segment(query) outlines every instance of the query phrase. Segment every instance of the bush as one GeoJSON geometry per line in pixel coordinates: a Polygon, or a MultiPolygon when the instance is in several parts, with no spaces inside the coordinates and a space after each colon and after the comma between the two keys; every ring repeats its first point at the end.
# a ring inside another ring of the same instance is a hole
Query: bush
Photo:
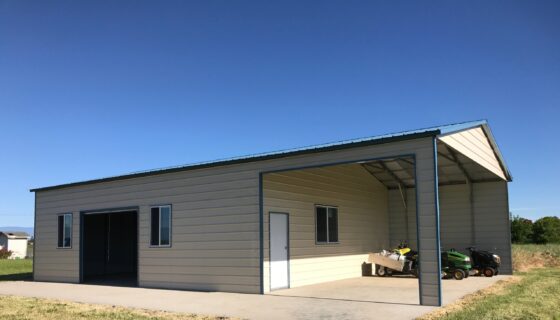
{"type": "Polygon", "coordinates": [[[560,218],[556,217],[544,217],[537,220],[533,225],[533,241],[538,244],[555,243],[560,243],[560,218]]]}
{"type": "Polygon", "coordinates": [[[519,216],[514,216],[511,225],[511,235],[513,243],[530,243],[533,239],[533,224],[531,220],[523,218],[519,216]]]}
{"type": "Polygon", "coordinates": [[[0,259],[7,259],[12,255],[12,251],[5,249],[7,248],[4,248],[0,249],[0,259]]]}

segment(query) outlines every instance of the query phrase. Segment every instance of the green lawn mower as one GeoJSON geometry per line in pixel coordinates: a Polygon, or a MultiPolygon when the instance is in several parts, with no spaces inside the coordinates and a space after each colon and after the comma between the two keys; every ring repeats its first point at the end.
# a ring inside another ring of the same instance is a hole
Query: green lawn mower
{"type": "Polygon", "coordinates": [[[441,266],[444,279],[449,279],[453,278],[457,280],[461,280],[468,277],[470,271],[472,267],[470,257],[469,257],[452,249],[448,251],[443,251],[441,254],[441,266]]]}

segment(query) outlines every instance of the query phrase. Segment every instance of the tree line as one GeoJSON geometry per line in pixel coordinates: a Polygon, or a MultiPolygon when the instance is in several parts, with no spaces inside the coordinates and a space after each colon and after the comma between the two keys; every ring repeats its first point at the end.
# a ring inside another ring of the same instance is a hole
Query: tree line
{"type": "Polygon", "coordinates": [[[560,243],[560,218],[554,216],[541,218],[535,221],[518,216],[513,216],[511,223],[511,235],[513,243],[534,243],[539,244],[556,243],[560,243]]]}

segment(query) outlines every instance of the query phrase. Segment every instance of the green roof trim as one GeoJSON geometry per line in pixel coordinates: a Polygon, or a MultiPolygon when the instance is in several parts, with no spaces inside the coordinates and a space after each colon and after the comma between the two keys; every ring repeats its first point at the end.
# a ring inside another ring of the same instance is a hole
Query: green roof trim
{"type": "Polygon", "coordinates": [[[179,166],[175,167],[158,169],[96,179],[44,187],[31,189],[30,192],[46,191],[84,185],[106,182],[136,178],[163,174],[215,167],[268,160],[308,154],[340,150],[386,143],[401,141],[425,137],[431,137],[440,134],[440,130],[428,130],[414,133],[391,136],[383,136],[379,138],[363,139],[359,141],[345,142],[293,150],[289,150],[270,153],[260,154],[241,157],[179,166]]]}
{"type": "MultiPolygon", "coordinates": [[[[137,172],[121,175],[89,180],[32,189],[29,191],[33,192],[53,190],[77,186],[122,180],[177,172],[230,165],[276,159],[300,155],[341,150],[347,149],[401,141],[427,137],[431,137],[476,127],[482,126],[487,128],[487,120],[478,120],[454,124],[427,128],[384,135],[336,142],[294,149],[244,156],[213,161],[190,164],[166,168],[137,172]]],[[[504,161],[498,151],[500,162],[504,161]]],[[[492,144],[495,145],[492,135],[490,137],[492,144]]],[[[509,177],[509,172],[505,166],[505,170],[509,177]]]]}

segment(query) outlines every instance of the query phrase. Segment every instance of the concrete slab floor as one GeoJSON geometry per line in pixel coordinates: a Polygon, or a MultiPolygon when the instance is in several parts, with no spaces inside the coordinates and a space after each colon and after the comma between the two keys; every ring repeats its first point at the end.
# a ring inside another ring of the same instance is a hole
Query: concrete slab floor
{"type": "MultiPolygon", "coordinates": [[[[201,292],[75,284],[18,281],[10,282],[0,282],[0,295],[12,295],[66,300],[86,303],[112,305],[155,310],[227,316],[251,319],[413,319],[435,308],[417,305],[418,297],[417,281],[412,279],[365,277],[337,281],[316,285],[278,291],[266,295],[213,292],[201,292]]],[[[501,276],[490,278],[472,277],[462,281],[448,280],[443,281],[444,303],[448,303],[467,294],[479,290],[507,276],[501,276]]]]}

